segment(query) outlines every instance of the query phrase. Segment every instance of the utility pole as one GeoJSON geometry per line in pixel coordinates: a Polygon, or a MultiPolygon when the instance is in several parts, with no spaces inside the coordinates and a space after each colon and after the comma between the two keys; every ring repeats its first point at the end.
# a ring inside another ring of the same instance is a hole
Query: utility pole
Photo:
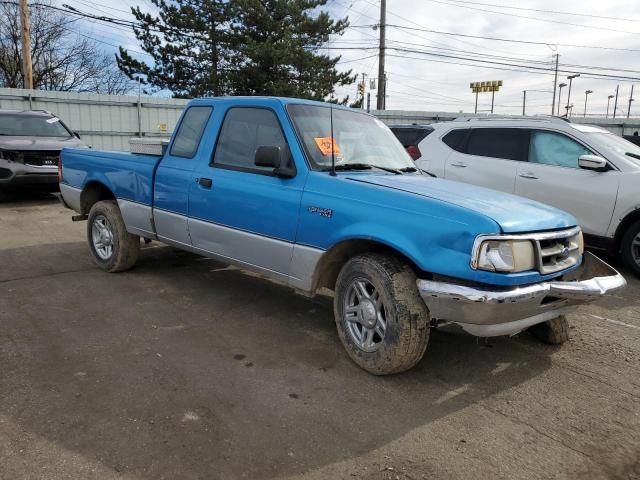
{"type": "Polygon", "coordinates": [[[381,0],[380,15],[380,27],[379,48],[378,83],[377,108],[379,110],[384,110],[385,101],[386,79],[385,74],[385,50],[386,18],[386,0],[381,0]]]}
{"type": "Polygon", "coordinates": [[[627,118],[629,118],[630,117],[631,103],[634,101],[633,96],[634,85],[632,83],[630,98],[629,97],[628,107],[627,118]]]}
{"type": "Polygon", "coordinates": [[[587,107],[587,103],[588,95],[594,92],[591,90],[586,90],[585,93],[585,100],[584,107],[583,118],[586,118],[587,107]]]}
{"type": "Polygon", "coordinates": [[[22,41],[23,70],[24,84],[24,88],[32,90],[33,86],[32,61],[31,56],[30,29],[29,15],[27,3],[27,0],[20,0],[20,15],[21,19],[22,41]]]}
{"type": "MultiPolygon", "coordinates": [[[[524,116],[526,115],[525,111],[526,113],[525,107],[526,109],[526,95],[527,91],[525,89],[523,92],[523,100],[522,111],[522,115],[524,116]]],[[[555,97],[555,91],[554,93],[554,99],[555,97]]]]}
{"type": "Polygon", "coordinates": [[[370,113],[370,110],[371,96],[370,92],[367,92],[367,104],[366,109],[367,113],[370,113]]]}
{"type": "Polygon", "coordinates": [[[616,113],[618,100],[619,86],[618,84],[616,88],[616,89],[614,105],[613,116],[614,120],[616,117],[616,113]]]}
{"type": "Polygon", "coordinates": [[[555,60],[555,67],[554,86],[553,93],[552,106],[552,110],[551,115],[553,116],[555,113],[555,105],[556,93],[558,82],[558,70],[559,58],[559,54],[555,54],[556,59],[555,60]]]}
{"type": "Polygon", "coordinates": [[[494,112],[494,104],[495,90],[492,90],[492,95],[491,110],[491,114],[495,113],[494,112]]]}
{"type": "Polygon", "coordinates": [[[610,95],[608,96],[607,109],[606,116],[607,120],[609,116],[609,112],[610,102],[613,97],[614,99],[614,95],[610,95]]]}

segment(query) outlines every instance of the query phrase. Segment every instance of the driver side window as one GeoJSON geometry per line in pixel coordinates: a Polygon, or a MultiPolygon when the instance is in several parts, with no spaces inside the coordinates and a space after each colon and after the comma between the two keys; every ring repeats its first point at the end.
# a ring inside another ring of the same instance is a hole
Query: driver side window
{"type": "Polygon", "coordinates": [[[269,173],[274,169],[267,167],[260,167],[255,165],[254,161],[256,150],[261,146],[275,146],[280,148],[283,164],[289,166],[291,162],[291,155],[279,121],[275,114],[270,110],[262,108],[246,107],[234,107],[227,112],[220,133],[213,159],[213,166],[238,170],[269,173]]]}
{"type": "Polygon", "coordinates": [[[565,135],[559,133],[546,131],[532,131],[529,149],[528,162],[533,163],[570,168],[578,168],[578,160],[580,156],[593,153],[591,151],[579,143],[565,135]]]}

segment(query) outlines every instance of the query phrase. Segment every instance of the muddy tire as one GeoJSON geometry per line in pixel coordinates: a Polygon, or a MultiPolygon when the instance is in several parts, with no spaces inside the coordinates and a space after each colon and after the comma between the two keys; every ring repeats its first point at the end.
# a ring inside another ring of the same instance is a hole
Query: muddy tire
{"type": "Polygon", "coordinates": [[[337,280],[334,299],[334,313],[339,337],[352,360],[363,369],[375,375],[384,375],[402,372],[411,368],[420,361],[426,349],[429,337],[430,318],[428,310],[418,292],[415,273],[404,262],[392,256],[373,253],[359,255],[349,260],[342,269],[337,280]]]}
{"type": "Polygon", "coordinates": [[[569,326],[566,317],[563,315],[554,319],[532,326],[529,330],[537,339],[545,343],[553,345],[559,345],[564,343],[569,340],[569,326]]]}
{"type": "Polygon", "coordinates": [[[640,277],[640,221],[637,221],[628,227],[621,240],[621,248],[622,258],[626,266],[628,266],[636,275],[640,277]]]}
{"type": "Polygon", "coordinates": [[[116,201],[101,201],[94,204],[89,213],[87,225],[87,235],[90,251],[96,264],[106,272],[118,272],[130,269],[134,266],[138,258],[140,246],[140,237],[127,232],[126,228],[116,201]]]}

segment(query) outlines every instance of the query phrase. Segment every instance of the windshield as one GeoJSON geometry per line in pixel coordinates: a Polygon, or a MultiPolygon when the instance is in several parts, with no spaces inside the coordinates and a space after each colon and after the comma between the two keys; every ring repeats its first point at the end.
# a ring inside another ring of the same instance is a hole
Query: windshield
{"type": "Polygon", "coordinates": [[[332,161],[331,147],[332,143],[331,124],[331,110],[333,110],[333,141],[336,167],[340,169],[363,169],[378,168],[399,171],[415,171],[415,167],[411,159],[393,133],[380,121],[374,117],[365,114],[338,108],[332,109],[328,107],[305,105],[289,105],[287,109],[293,121],[296,130],[303,143],[312,168],[316,170],[330,170],[332,161]]]}
{"type": "Polygon", "coordinates": [[[587,135],[591,142],[599,149],[605,150],[634,163],[640,167],[640,147],[612,133],[606,132],[588,133],[587,135]]]}
{"type": "Polygon", "coordinates": [[[57,117],[49,117],[44,115],[22,114],[0,114],[0,135],[9,136],[26,136],[49,137],[60,137],[69,138],[71,134],[57,117]]]}

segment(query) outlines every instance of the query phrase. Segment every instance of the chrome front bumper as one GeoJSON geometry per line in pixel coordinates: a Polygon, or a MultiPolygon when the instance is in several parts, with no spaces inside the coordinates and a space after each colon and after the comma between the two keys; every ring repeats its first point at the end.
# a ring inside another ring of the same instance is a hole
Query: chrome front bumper
{"type": "Polygon", "coordinates": [[[484,337],[515,334],[533,325],[552,319],[569,311],[575,306],[593,301],[626,285],[625,279],[613,268],[592,254],[587,252],[580,267],[564,276],[561,280],[509,288],[488,288],[466,286],[458,284],[418,279],[417,284],[420,294],[430,311],[432,318],[457,323],[469,333],[484,337]]]}

